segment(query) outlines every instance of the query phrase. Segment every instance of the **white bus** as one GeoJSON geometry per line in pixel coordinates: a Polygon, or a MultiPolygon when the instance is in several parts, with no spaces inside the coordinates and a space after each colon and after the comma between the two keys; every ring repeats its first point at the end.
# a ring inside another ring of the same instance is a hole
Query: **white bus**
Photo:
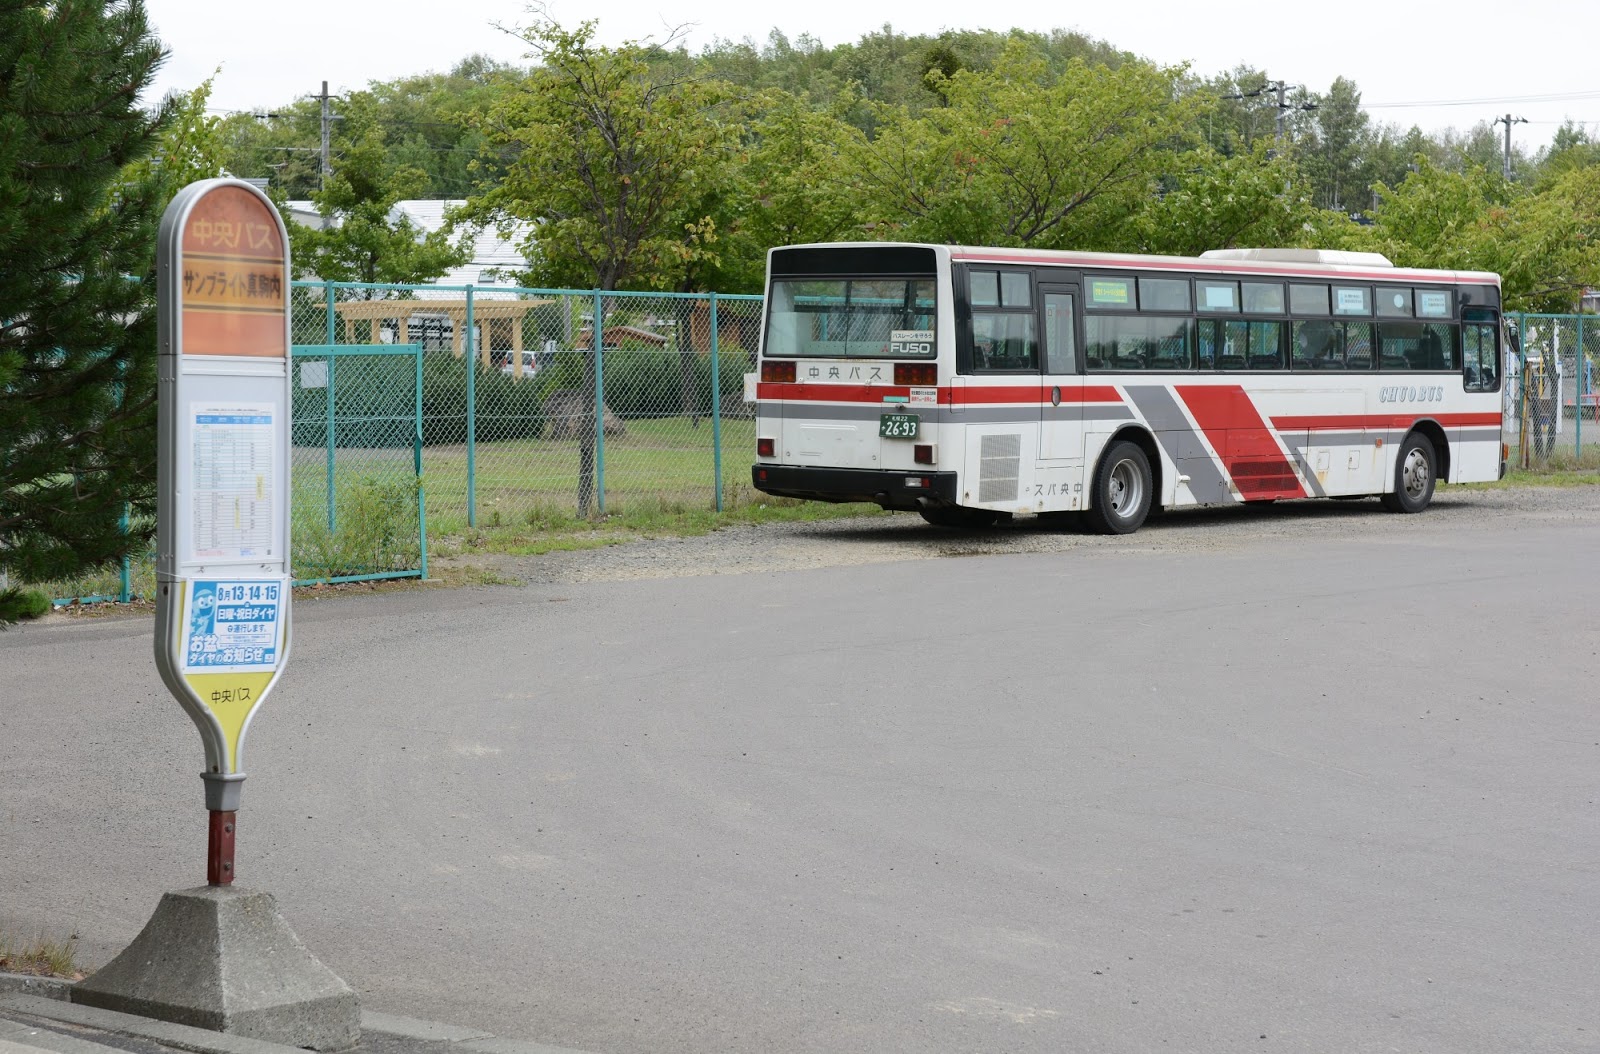
{"type": "Polygon", "coordinates": [[[1375,494],[1397,512],[1419,512],[1429,504],[1436,484],[1494,480],[1504,474],[1500,385],[1500,281],[1494,274],[1396,268],[1381,255],[1310,250],[1225,250],[1190,258],[883,243],[840,243],[771,249],[755,389],[757,458],[752,485],[768,494],[914,510],[938,526],[983,527],[1016,513],[1078,519],[1105,533],[1132,533],[1154,508],[1375,494]]]}

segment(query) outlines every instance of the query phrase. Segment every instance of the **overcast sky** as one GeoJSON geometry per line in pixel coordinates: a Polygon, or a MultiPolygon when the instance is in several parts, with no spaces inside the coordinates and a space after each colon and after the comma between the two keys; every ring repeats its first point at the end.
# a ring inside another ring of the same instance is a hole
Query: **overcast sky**
{"type": "MultiPolygon", "coordinates": [[[[602,42],[666,37],[674,26],[688,26],[688,46],[694,52],[718,37],[762,43],[774,27],[793,39],[808,33],[828,46],[855,40],[887,23],[903,33],[936,33],[943,29],[1074,29],[1163,64],[1186,63],[1205,76],[1246,64],[1293,84],[1324,92],[1337,75],[1355,80],[1374,120],[1434,130],[1452,126],[1464,130],[1507,113],[1529,120],[1514,126],[1514,140],[1530,150],[1546,143],[1565,117],[1600,131],[1600,5],[1591,0],[1525,0],[1515,3],[1457,0],[1449,4],[1408,0],[1341,0],[1331,3],[1214,0],[999,4],[949,0],[812,0],[783,4],[728,0],[553,0],[547,10],[564,26],[596,18],[602,42]]],[[[335,94],[406,75],[445,70],[475,51],[520,63],[527,46],[493,25],[517,26],[530,20],[522,0],[279,0],[267,5],[174,0],[145,0],[157,33],[172,53],[153,90],[190,89],[220,67],[211,102],[219,110],[259,110],[318,92],[324,79],[335,94]]]]}

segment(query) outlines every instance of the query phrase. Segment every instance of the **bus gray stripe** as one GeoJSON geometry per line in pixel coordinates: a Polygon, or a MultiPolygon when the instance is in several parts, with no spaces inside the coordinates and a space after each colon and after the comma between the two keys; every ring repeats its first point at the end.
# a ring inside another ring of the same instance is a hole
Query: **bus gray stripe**
{"type": "Polygon", "coordinates": [[[1202,494],[1222,494],[1228,492],[1227,482],[1211,456],[1180,458],[1180,439],[1188,437],[1196,454],[1205,449],[1201,438],[1191,426],[1168,388],[1160,385],[1146,386],[1125,386],[1126,392],[1154,433],[1158,443],[1181,474],[1190,475],[1191,491],[1202,494]]]}
{"type": "Polygon", "coordinates": [[[1311,490],[1314,497],[1327,497],[1326,493],[1306,457],[1304,449],[1291,442],[1285,440],[1285,445],[1298,464],[1305,483],[1311,490]]]}
{"type": "Polygon", "coordinates": [[[1286,443],[1290,441],[1288,437],[1292,436],[1297,440],[1303,435],[1307,435],[1305,447],[1338,447],[1372,445],[1382,433],[1344,432],[1321,432],[1313,431],[1308,434],[1294,430],[1280,431],[1280,436],[1284,438],[1286,443]]]}

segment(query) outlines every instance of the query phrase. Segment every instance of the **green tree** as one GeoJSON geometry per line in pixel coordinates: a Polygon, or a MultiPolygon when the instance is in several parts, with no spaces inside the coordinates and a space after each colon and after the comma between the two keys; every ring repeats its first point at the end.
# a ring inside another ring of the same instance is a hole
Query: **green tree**
{"type": "Polygon", "coordinates": [[[32,581],[59,578],[106,563],[147,540],[154,512],[156,351],[153,293],[155,237],[164,198],[159,181],[127,181],[127,168],[153,150],[175,110],[170,101],[147,113],[136,102],[164,56],[139,0],[58,0],[54,3],[10,2],[0,5],[0,569],[32,581]],[[136,514],[129,534],[118,525],[130,503],[136,514]]]}
{"type": "Polygon", "coordinates": [[[813,106],[810,98],[772,89],[759,96],[750,107],[756,116],[746,125],[747,143],[737,168],[738,183],[732,195],[738,203],[737,214],[727,223],[714,288],[730,292],[760,292],[763,283],[766,249],[776,245],[858,239],[866,236],[860,220],[859,194],[844,161],[855,134],[846,117],[855,102],[849,94],[838,95],[826,109],[813,106]]]}
{"type": "Polygon", "coordinates": [[[1386,253],[1397,265],[1490,271],[1501,274],[1506,307],[1514,311],[1573,311],[1584,289],[1600,285],[1600,166],[1571,169],[1542,191],[1503,182],[1499,173],[1476,165],[1461,172],[1448,171],[1422,159],[1413,173],[1395,189],[1379,185],[1375,224],[1367,231],[1368,247],[1386,253]]]}
{"type": "Polygon", "coordinates": [[[222,162],[228,170],[242,177],[269,179],[272,193],[280,199],[308,199],[321,185],[320,158],[320,103],[314,98],[303,98],[260,113],[238,113],[225,116],[217,126],[222,162]]]}
{"type": "Polygon", "coordinates": [[[1205,146],[1176,157],[1176,172],[1162,196],[1138,213],[1127,229],[1137,241],[1122,247],[1134,251],[1193,256],[1210,249],[1256,246],[1285,246],[1297,244],[1314,213],[1299,172],[1288,155],[1273,155],[1266,141],[1258,141],[1253,151],[1225,156],[1205,146]]]}
{"type": "Polygon", "coordinates": [[[1058,78],[1023,43],[1013,42],[993,71],[961,71],[942,85],[950,105],[915,116],[904,108],[883,111],[876,141],[858,140],[853,165],[878,236],[940,242],[1091,249],[1114,246],[1126,238],[1121,225],[1150,202],[1156,182],[1206,103],[1199,95],[1178,95],[1179,71],[1130,60],[1113,69],[1073,60],[1058,78]]]}
{"type": "Polygon", "coordinates": [[[1361,92],[1352,81],[1340,77],[1335,80],[1327,93],[1305,99],[1316,108],[1304,112],[1305,135],[1296,143],[1302,166],[1310,184],[1314,203],[1323,208],[1347,211],[1352,208],[1364,208],[1368,203],[1373,174],[1369,165],[1372,140],[1369,115],[1360,107],[1361,92]]]}
{"type": "Polygon", "coordinates": [[[124,182],[149,186],[157,193],[162,209],[184,187],[191,183],[224,175],[226,171],[223,161],[222,119],[207,113],[214,80],[208,79],[187,94],[172,96],[170,120],[151,154],[128,165],[122,176],[124,182]]]}
{"type": "Polygon", "coordinates": [[[394,213],[397,202],[422,196],[428,181],[427,173],[415,168],[388,169],[382,134],[373,117],[371,97],[359,93],[346,102],[346,120],[341,126],[339,159],[325,188],[312,195],[325,225],[319,229],[290,222],[292,258],[298,275],[336,281],[372,283],[420,283],[436,278],[468,258],[464,240],[457,242],[449,229],[422,232],[407,217],[394,213]]]}
{"type": "Polygon", "coordinates": [[[571,31],[540,18],[522,34],[542,64],[519,83],[499,90],[479,125],[506,168],[498,183],[470,201],[469,214],[481,222],[524,221],[535,225],[528,251],[532,281],[540,284],[618,289],[626,287],[673,288],[695,263],[716,255],[716,216],[702,207],[731,177],[737,144],[737,126],[719,119],[717,109],[731,99],[729,86],[651,65],[661,50],[646,42],[628,42],[614,49],[595,44],[592,20],[571,31]]]}
{"type": "Polygon", "coordinates": [[[1600,164],[1600,143],[1593,139],[1583,126],[1569,120],[1559,127],[1549,147],[1542,151],[1537,158],[1537,175],[1536,186],[1543,188],[1551,187],[1570,171],[1600,164]]]}

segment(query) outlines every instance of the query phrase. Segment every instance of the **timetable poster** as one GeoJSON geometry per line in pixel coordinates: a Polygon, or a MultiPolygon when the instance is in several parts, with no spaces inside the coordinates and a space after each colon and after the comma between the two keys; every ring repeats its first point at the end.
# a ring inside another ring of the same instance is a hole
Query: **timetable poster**
{"type": "Polygon", "coordinates": [[[193,556],[198,560],[280,559],[282,554],[275,553],[274,501],[282,499],[273,493],[276,449],[274,412],[271,404],[242,404],[226,406],[194,406],[192,413],[193,556]]]}

